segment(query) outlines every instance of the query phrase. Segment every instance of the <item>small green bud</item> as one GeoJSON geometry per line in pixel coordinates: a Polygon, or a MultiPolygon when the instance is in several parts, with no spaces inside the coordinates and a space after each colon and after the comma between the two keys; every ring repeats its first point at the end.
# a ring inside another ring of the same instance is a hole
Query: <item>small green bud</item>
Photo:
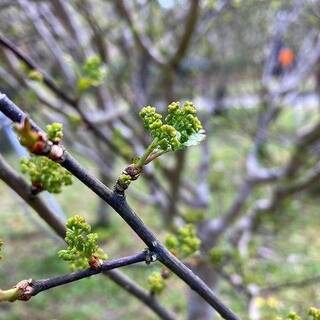
{"type": "Polygon", "coordinates": [[[154,272],[147,278],[149,290],[154,294],[159,294],[165,289],[166,285],[166,284],[160,272],[154,272]]]}
{"type": "Polygon", "coordinates": [[[172,234],[168,234],[165,240],[165,245],[167,249],[173,253],[175,253],[179,245],[179,242],[176,236],[172,234]]]}
{"type": "Polygon", "coordinates": [[[201,244],[201,240],[197,236],[195,226],[192,224],[186,224],[186,225],[177,230],[177,234],[175,235],[169,234],[165,240],[165,244],[169,251],[176,255],[181,255],[185,258],[190,256],[199,250],[201,244]]]}
{"type": "Polygon", "coordinates": [[[169,114],[175,113],[180,107],[180,103],[178,102],[172,102],[172,103],[168,105],[168,110],[169,114]]]}
{"type": "Polygon", "coordinates": [[[87,90],[92,87],[96,87],[102,84],[106,76],[106,68],[104,64],[102,62],[99,56],[92,56],[87,59],[82,67],[80,72],[81,76],[78,81],[77,88],[78,86],[78,91],[81,93],[87,90]]]}
{"type": "Polygon", "coordinates": [[[126,174],[121,174],[119,177],[119,181],[123,184],[128,186],[130,184],[131,180],[131,176],[126,174]]]}
{"type": "Polygon", "coordinates": [[[61,140],[63,136],[63,125],[60,123],[56,123],[56,122],[46,126],[48,139],[54,142],[55,143],[59,143],[61,140]]]}

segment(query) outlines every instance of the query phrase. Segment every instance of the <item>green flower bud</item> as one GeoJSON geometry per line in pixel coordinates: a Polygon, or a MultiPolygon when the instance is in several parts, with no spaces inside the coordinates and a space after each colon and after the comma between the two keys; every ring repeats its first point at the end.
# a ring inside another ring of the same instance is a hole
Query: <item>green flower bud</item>
{"type": "Polygon", "coordinates": [[[149,290],[154,294],[159,294],[165,289],[166,285],[166,284],[160,272],[154,272],[147,278],[149,290]]]}
{"type": "Polygon", "coordinates": [[[174,254],[179,245],[179,241],[178,241],[177,237],[172,234],[168,234],[165,240],[165,245],[169,251],[173,252],[174,254]]]}
{"type": "MultiPolygon", "coordinates": [[[[98,237],[98,233],[90,233],[91,227],[85,220],[82,216],[77,215],[68,219],[66,224],[67,230],[65,240],[68,246],[67,250],[60,250],[57,255],[62,259],[66,261],[70,262],[70,266],[72,270],[78,269],[82,269],[86,268],[90,265],[91,267],[93,262],[97,263],[100,259],[107,259],[107,256],[101,248],[97,245],[98,237]]],[[[100,265],[95,264],[96,267],[100,265]]]]}
{"type": "Polygon", "coordinates": [[[191,224],[186,224],[186,225],[177,230],[177,234],[175,235],[169,234],[165,240],[165,244],[169,251],[176,255],[180,255],[186,258],[190,256],[199,250],[201,244],[201,240],[197,236],[195,226],[191,224]]]}
{"type": "Polygon", "coordinates": [[[60,142],[63,136],[63,125],[60,123],[56,123],[56,122],[46,126],[48,139],[56,143],[60,142]]]}
{"type": "Polygon", "coordinates": [[[96,87],[102,84],[106,76],[106,68],[104,64],[102,62],[99,56],[92,56],[87,59],[82,67],[80,72],[82,76],[78,79],[78,83],[77,85],[79,93],[81,93],[87,90],[92,87],[96,87]]]}
{"type": "Polygon", "coordinates": [[[24,158],[20,160],[20,168],[22,173],[30,175],[29,176],[33,186],[39,188],[39,191],[46,190],[51,193],[60,193],[63,186],[67,186],[72,184],[72,175],[65,169],[55,162],[46,157],[42,156],[34,156],[29,159],[24,158]]]}
{"type": "Polygon", "coordinates": [[[69,218],[66,224],[67,229],[72,230],[81,230],[88,233],[91,231],[91,227],[86,221],[84,217],[79,215],[72,216],[74,217],[69,218]]]}
{"type": "Polygon", "coordinates": [[[198,133],[203,129],[199,120],[195,115],[197,111],[192,102],[187,101],[181,109],[179,102],[173,102],[168,105],[168,114],[163,122],[162,120],[162,116],[156,112],[155,108],[150,106],[144,107],[139,114],[143,121],[145,127],[150,133],[153,138],[157,138],[158,144],[153,148],[165,151],[177,150],[185,147],[189,145],[194,145],[198,143],[203,139],[204,134],[194,135],[198,133]],[[184,143],[187,143],[192,136],[192,143],[184,145],[184,143]]]}
{"type": "Polygon", "coordinates": [[[320,320],[320,309],[319,309],[312,307],[311,309],[310,307],[308,314],[311,318],[313,320],[320,320]]]}
{"type": "Polygon", "coordinates": [[[303,319],[294,312],[290,312],[287,318],[289,320],[301,320],[303,319]]]}
{"type": "Polygon", "coordinates": [[[178,102],[172,102],[172,103],[168,105],[168,110],[169,114],[174,114],[178,109],[179,111],[180,105],[180,103],[178,102]]]}

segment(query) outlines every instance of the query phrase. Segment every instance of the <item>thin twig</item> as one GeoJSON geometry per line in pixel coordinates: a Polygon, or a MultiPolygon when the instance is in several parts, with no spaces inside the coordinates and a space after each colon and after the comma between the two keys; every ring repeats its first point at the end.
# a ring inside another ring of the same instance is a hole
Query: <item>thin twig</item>
{"type": "Polygon", "coordinates": [[[65,275],[47,279],[32,281],[30,285],[31,285],[31,289],[30,296],[34,296],[43,291],[45,291],[55,287],[60,286],[85,278],[110,270],[121,267],[130,265],[136,263],[146,261],[146,250],[133,255],[116,259],[104,261],[99,269],[94,269],[90,268],[70,273],[65,275]]]}

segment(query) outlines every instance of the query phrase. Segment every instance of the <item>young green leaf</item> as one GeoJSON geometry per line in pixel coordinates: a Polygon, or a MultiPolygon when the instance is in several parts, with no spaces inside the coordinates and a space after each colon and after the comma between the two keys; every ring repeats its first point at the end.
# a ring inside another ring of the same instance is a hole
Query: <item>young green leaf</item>
{"type": "Polygon", "coordinates": [[[194,146],[200,144],[205,138],[206,137],[205,132],[204,130],[200,130],[199,132],[191,134],[186,142],[185,142],[181,145],[184,147],[194,146]]]}

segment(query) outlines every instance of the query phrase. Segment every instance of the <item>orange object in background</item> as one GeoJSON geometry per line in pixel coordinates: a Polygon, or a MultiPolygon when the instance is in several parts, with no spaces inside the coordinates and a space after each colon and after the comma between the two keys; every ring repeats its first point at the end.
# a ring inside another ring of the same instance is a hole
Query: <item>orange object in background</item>
{"type": "Polygon", "coordinates": [[[290,66],[294,61],[295,57],[295,55],[292,49],[288,48],[282,48],[279,53],[278,60],[281,65],[281,66],[286,67],[290,66]]]}

